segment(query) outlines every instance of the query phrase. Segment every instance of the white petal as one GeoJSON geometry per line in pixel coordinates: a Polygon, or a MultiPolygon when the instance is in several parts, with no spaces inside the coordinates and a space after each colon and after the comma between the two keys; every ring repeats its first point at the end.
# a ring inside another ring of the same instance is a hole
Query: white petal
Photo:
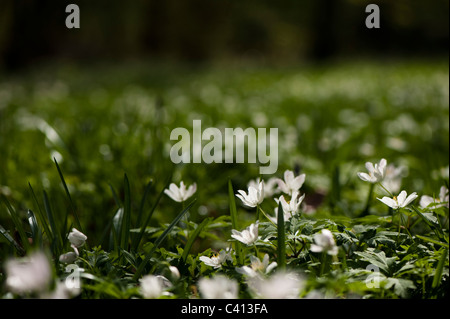
{"type": "Polygon", "coordinates": [[[401,207],[403,207],[405,200],[407,196],[407,195],[406,191],[402,190],[404,191],[401,191],[397,198],[398,205],[401,207]]]}
{"type": "Polygon", "coordinates": [[[415,192],[411,194],[406,198],[406,200],[404,202],[402,207],[406,207],[408,205],[418,197],[418,196],[415,192]]]}
{"type": "Polygon", "coordinates": [[[394,199],[387,197],[383,197],[382,199],[378,198],[376,198],[388,206],[392,208],[396,209],[398,208],[398,204],[394,199]]]}

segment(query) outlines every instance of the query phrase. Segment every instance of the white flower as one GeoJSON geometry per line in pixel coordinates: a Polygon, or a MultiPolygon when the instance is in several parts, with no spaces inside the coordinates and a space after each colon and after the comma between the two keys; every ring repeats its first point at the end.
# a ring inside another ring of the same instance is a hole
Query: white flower
{"type": "Polygon", "coordinates": [[[61,262],[69,264],[74,263],[77,258],[79,255],[78,249],[73,245],[70,246],[75,250],[72,252],[70,252],[60,255],[59,260],[61,262]]]}
{"type": "Polygon", "coordinates": [[[291,199],[289,203],[285,200],[283,195],[281,195],[279,199],[275,199],[278,205],[281,201],[282,208],[285,214],[290,214],[291,216],[297,212],[299,208],[299,207],[303,200],[305,196],[305,194],[298,198],[298,191],[293,191],[291,199]]]}
{"type": "Polygon", "coordinates": [[[386,168],[385,175],[385,177],[383,181],[383,186],[385,186],[389,191],[393,193],[397,193],[400,191],[401,187],[402,178],[406,175],[407,168],[404,166],[395,167],[393,164],[389,164],[386,168]]]}
{"type": "Polygon", "coordinates": [[[80,247],[84,245],[86,240],[87,240],[87,236],[82,233],[75,228],[72,228],[72,231],[69,233],[68,238],[71,244],[76,247],[80,247]]]}
{"type": "Polygon", "coordinates": [[[264,199],[264,182],[262,181],[258,183],[258,187],[249,186],[248,189],[248,195],[242,190],[238,190],[239,194],[235,194],[244,204],[245,205],[249,207],[255,207],[261,203],[264,199]]]}
{"type": "Polygon", "coordinates": [[[178,280],[179,278],[180,280],[180,273],[177,267],[173,266],[169,266],[169,270],[172,277],[172,279],[178,280]]]}
{"type": "Polygon", "coordinates": [[[140,279],[140,291],[143,297],[147,299],[156,299],[164,295],[168,295],[169,293],[165,291],[172,286],[171,282],[163,276],[147,275],[140,279]]]}
{"type": "Polygon", "coordinates": [[[337,255],[338,251],[338,247],[336,245],[335,241],[331,232],[327,229],[322,229],[321,233],[317,233],[314,235],[314,239],[315,243],[311,245],[311,251],[314,252],[325,252],[330,255],[337,255]]]}
{"type": "Polygon", "coordinates": [[[5,271],[7,275],[6,282],[6,286],[11,292],[19,294],[38,292],[45,292],[48,288],[52,278],[52,271],[46,255],[40,251],[27,257],[19,258],[8,260],[5,264],[5,271]]]}
{"type": "Polygon", "coordinates": [[[299,298],[299,295],[304,286],[303,280],[296,274],[287,272],[288,273],[283,272],[279,273],[276,273],[267,279],[259,276],[251,278],[248,283],[251,290],[254,294],[256,296],[263,299],[295,299],[299,298]]]}
{"type": "Polygon", "coordinates": [[[278,178],[277,180],[279,189],[283,192],[287,194],[292,195],[294,191],[298,191],[302,186],[304,184],[306,175],[304,174],[298,175],[300,176],[295,177],[293,172],[287,169],[284,173],[284,181],[278,178]]]}
{"type": "Polygon", "coordinates": [[[221,250],[218,254],[210,258],[205,256],[202,256],[198,258],[207,265],[216,268],[222,267],[220,266],[227,261],[227,260],[232,261],[232,259],[230,253],[223,250],[221,250]]]}
{"type": "Polygon", "coordinates": [[[228,278],[222,275],[217,275],[212,278],[201,278],[198,284],[199,290],[201,294],[204,299],[238,299],[238,285],[237,281],[228,278]]]}
{"type": "Polygon", "coordinates": [[[232,234],[231,237],[247,245],[251,245],[253,244],[257,241],[258,237],[258,222],[252,224],[251,225],[241,232],[238,231],[233,229],[231,230],[232,234]]]}
{"type": "Polygon", "coordinates": [[[251,278],[258,276],[259,276],[259,273],[269,274],[277,265],[277,263],[273,262],[269,264],[269,255],[265,254],[262,261],[257,257],[252,255],[250,258],[251,264],[249,268],[249,266],[245,266],[238,268],[236,268],[236,271],[241,274],[245,275],[251,278]]]}
{"type": "Polygon", "coordinates": [[[55,287],[53,291],[44,293],[39,296],[42,299],[69,299],[75,297],[81,293],[81,288],[71,287],[69,288],[67,284],[63,281],[57,281],[55,285],[55,287]]]}
{"type": "MultiPolygon", "coordinates": [[[[266,181],[261,181],[264,182],[264,198],[272,197],[275,194],[280,192],[280,189],[277,188],[278,184],[277,178],[273,177],[271,178],[270,178],[266,181]]],[[[256,189],[258,189],[260,181],[260,177],[255,180],[251,180],[247,185],[247,187],[252,187],[256,189]]]]}
{"type": "Polygon", "coordinates": [[[439,198],[434,198],[430,196],[426,195],[423,195],[420,200],[420,207],[424,209],[425,208],[429,207],[430,208],[434,208],[445,207],[449,208],[449,191],[445,186],[441,186],[440,191],[439,198]]]}
{"type": "Polygon", "coordinates": [[[406,191],[402,190],[398,196],[399,197],[395,196],[392,198],[386,197],[386,196],[381,199],[377,198],[379,200],[388,206],[394,209],[397,209],[405,207],[418,197],[418,195],[414,192],[408,196],[407,195],[406,191]]]}
{"type": "Polygon", "coordinates": [[[187,200],[189,198],[196,192],[197,188],[197,187],[196,183],[195,183],[191,185],[186,189],[186,187],[183,181],[180,182],[180,187],[176,187],[178,186],[172,182],[169,186],[169,189],[164,189],[164,193],[177,202],[183,202],[187,200]]]}
{"type": "Polygon", "coordinates": [[[374,165],[374,164],[370,162],[366,162],[365,165],[366,169],[368,170],[368,174],[359,172],[357,174],[360,179],[371,183],[376,183],[380,182],[384,179],[386,172],[386,168],[387,162],[385,159],[381,159],[379,163],[374,165]]]}

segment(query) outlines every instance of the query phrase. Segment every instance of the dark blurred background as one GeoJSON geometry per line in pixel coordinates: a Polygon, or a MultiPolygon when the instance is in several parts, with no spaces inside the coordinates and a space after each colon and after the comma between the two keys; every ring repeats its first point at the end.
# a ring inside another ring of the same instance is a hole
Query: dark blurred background
{"type": "Polygon", "coordinates": [[[148,59],[187,62],[217,62],[233,60],[247,60],[271,64],[287,64],[302,61],[321,61],[338,57],[367,56],[444,56],[448,54],[449,18],[449,0],[426,1],[422,0],[369,1],[355,0],[285,0],[281,1],[265,0],[192,0],[188,1],[172,0],[136,0],[132,1],[104,0],[51,1],[47,0],[0,0],[0,69],[9,72],[50,61],[71,61],[79,63],[86,63],[102,60],[113,62],[129,59],[148,59]],[[365,7],[370,3],[378,3],[381,13],[381,29],[367,29],[365,25],[365,7]],[[78,4],[81,12],[81,29],[66,29],[65,24],[66,14],[65,7],[70,3],[78,4]]]}

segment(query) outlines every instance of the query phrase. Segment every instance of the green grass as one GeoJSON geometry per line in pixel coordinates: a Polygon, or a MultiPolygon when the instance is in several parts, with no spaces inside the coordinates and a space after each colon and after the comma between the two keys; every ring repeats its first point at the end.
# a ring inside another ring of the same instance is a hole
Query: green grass
{"type": "MultiPolygon", "coordinates": [[[[242,230],[255,220],[255,210],[246,208],[232,196],[239,189],[247,190],[247,182],[259,176],[258,166],[253,164],[173,164],[169,157],[171,130],[177,127],[192,129],[193,119],[202,119],[202,127],[279,127],[279,166],[275,177],[281,177],[286,169],[300,171],[307,176],[301,191],[306,193],[305,201],[314,212],[286,222],[283,233],[261,216],[261,241],[257,243],[260,258],[266,253],[283,267],[303,272],[311,281],[304,294],[316,290],[343,298],[352,293],[369,298],[441,298],[448,279],[448,248],[448,208],[426,211],[418,208],[418,203],[396,215],[375,198],[387,195],[377,186],[370,194],[370,186],[357,178],[356,172],[365,171],[364,163],[386,158],[388,162],[407,167],[407,175],[402,180],[402,189],[422,195],[438,196],[441,185],[448,186],[449,144],[448,60],[395,62],[357,61],[317,67],[269,68],[193,68],[137,64],[83,68],[68,65],[41,68],[26,74],[0,78],[0,274],[0,284],[5,281],[1,265],[7,259],[43,247],[55,258],[55,273],[60,279],[67,275],[58,260],[59,255],[71,250],[66,236],[73,226],[88,235],[88,244],[81,249],[78,262],[86,271],[82,298],[124,297],[139,296],[138,279],[145,274],[166,274],[169,265],[178,266],[183,279],[171,289],[175,297],[193,296],[189,286],[196,285],[199,278],[221,272],[243,284],[245,280],[233,270],[238,266],[248,265],[253,250],[238,242],[229,242],[231,228],[242,230]],[[308,252],[315,233],[324,228],[332,230],[340,250],[336,260],[330,259],[324,275],[320,276],[322,255],[308,252]],[[197,183],[196,202],[189,209],[187,229],[177,224],[187,210],[162,193],[169,183],[182,181],[188,184],[197,183]],[[383,289],[368,289],[361,278],[367,276],[366,267],[370,259],[388,260],[383,289]],[[198,258],[232,246],[236,253],[234,260],[215,270],[203,264],[198,258]],[[277,241],[286,245],[277,248],[277,241]]],[[[274,201],[268,197],[260,208],[273,217],[274,201]]],[[[245,288],[239,296],[252,296],[245,288]]],[[[7,293],[1,284],[0,295],[7,293]]]]}

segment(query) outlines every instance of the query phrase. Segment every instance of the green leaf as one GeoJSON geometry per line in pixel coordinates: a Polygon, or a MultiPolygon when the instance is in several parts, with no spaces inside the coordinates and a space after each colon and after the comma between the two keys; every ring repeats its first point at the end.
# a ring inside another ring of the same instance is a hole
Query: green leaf
{"type": "Polygon", "coordinates": [[[6,206],[9,212],[15,226],[18,232],[24,248],[26,251],[29,247],[28,236],[27,236],[25,231],[21,220],[17,213],[10,203],[7,198],[3,196],[3,199],[6,206]]]}
{"type": "MultiPolygon", "coordinates": [[[[235,196],[231,180],[229,178],[228,183],[229,205],[230,211],[230,215],[231,219],[232,229],[238,229],[238,221],[236,204],[235,200],[235,196]]],[[[234,242],[233,244],[236,253],[236,257],[239,264],[242,265],[244,264],[244,256],[242,251],[242,247],[241,243],[237,242],[234,242]]]]}
{"type": "Polygon", "coordinates": [[[20,245],[20,244],[15,241],[12,237],[7,230],[0,225],[0,233],[16,250],[18,254],[22,256],[25,255],[25,251],[20,245]]]}
{"type": "Polygon", "coordinates": [[[42,210],[36,195],[30,183],[28,183],[32,196],[36,204],[38,209],[37,211],[37,215],[38,221],[40,221],[41,226],[42,225],[44,232],[51,243],[53,241],[53,237],[51,232],[46,218],[42,210]]]}
{"type": "MultiPolygon", "coordinates": [[[[80,222],[75,206],[73,202],[69,191],[62,172],[60,168],[56,159],[54,157],[54,161],[59,174],[60,178],[69,201],[72,212],[75,219],[77,229],[81,232],[84,233],[83,229],[80,222]]],[[[67,214],[65,220],[64,225],[64,229],[66,229],[67,221],[67,214]]]]}
{"type": "Polygon", "coordinates": [[[277,252],[278,258],[277,262],[280,269],[284,269],[286,266],[286,249],[285,232],[284,215],[282,206],[280,201],[278,206],[277,223],[277,252]]]}
{"type": "Polygon", "coordinates": [[[211,222],[212,218],[210,216],[209,218],[205,218],[196,228],[190,235],[190,236],[185,246],[182,256],[182,261],[186,262],[188,255],[195,240],[199,235],[205,226],[211,222]]]}
{"type": "Polygon", "coordinates": [[[127,250],[128,246],[129,236],[130,232],[131,216],[131,205],[130,186],[128,178],[126,174],[124,174],[124,196],[123,215],[121,221],[120,227],[121,239],[120,244],[122,249],[127,250]]]}
{"type": "Polygon", "coordinates": [[[447,243],[441,242],[431,238],[419,235],[417,235],[415,236],[423,240],[439,245],[447,248],[447,249],[449,248],[449,244],[447,243]]]}
{"type": "Polygon", "coordinates": [[[132,244],[133,249],[136,250],[141,242],[147,226],[149,224],[155,210],[158,205],[160,200],[164,194],[164,190],[167,188],[170,183],[171,179],[172,176],[170,175],[167,180],[166,183],[159,193],[157,198],[151,209],[144,222],[142,225],[136,225],[140,227],[140,231],[139,231],[138,235],[133,237],[134,241],[132,244]]]}
{"type": "Polygon", "coordinates": [[[413,282],[413,281],[407,279],[395,278],[387,278],[387,282],[384,288],[387,289],[394,287],[394,292],[399,296],[403,298],[409,297],[408,296],[408,289],[415,289],[416,287],[413,282]]]}
{"type": "Polygon", "coordinates": [[[359,256],[364,260],[378,267],[382,270],[383,270],[385,274],[389,275],[391,273],[390,268],[391,266],[397,258],[396,257],[392,257],[388,258],[383,251],[374,251],[374,250],[370,248],[363,252],[358,251],[354,253],[359,256]]]}
{"type": "Polygon", "coordinates": [[[145,267],[151,258],[154,252],[164,240],[175,225],[177,225],[180,220],[181,220],[188,210],[192,207],[196,200],[195,198],[186,208],[179,213],[179,214],[172,222],[167,228],[157,239],[154,244],[154,245],[150,251],[146,254],[145,258],[137,270],[133,278],[135,281],[138,277],[139,278],[145,267]]]}
{"type": "Polygon", "coordinates": [[[432,287],[434,288],[438,287],[441,281],[442,276],[445,263],[445,262],[447,259],[448,252],[448,248],[442,248],[442,255],[439,261],[433,280],[432,287]]]}

